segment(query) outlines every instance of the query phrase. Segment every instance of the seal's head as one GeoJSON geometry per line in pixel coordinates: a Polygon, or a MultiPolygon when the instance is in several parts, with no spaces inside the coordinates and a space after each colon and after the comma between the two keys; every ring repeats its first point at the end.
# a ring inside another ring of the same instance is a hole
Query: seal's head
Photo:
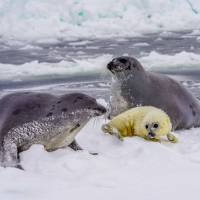
{"type": "Polygon", "coordinates": [[[125,137],[127,137],[138,136],[148,140],[155,141],[161,141],[161,136],[167,136],[168,140],[173,143],[177,142],[177,140],[175,136],[171,134],[172,125],[170,121],[170,119],[166,113],[160,109],[150,106],[139,106],[141,107],[136,107],[122,113],[118,115],[111,120],[106,124],[102,125],[102,130],[103,132],[116,135],[121,141],[125,137]]]}
{"type": "Polygon", "coordinates": [[[130,75],[130,74],[133,75],[133,74],[138,72],[139,71],[144,71],[143,67],[142,66],[138,60],[132,57],[125,56],[121,56],[121,57],[114,58],[112,61],[107,64],[107,69],[115,76],[130,75]]]}
{"type": "Polygon", "coordinates": [[[96,99],[89,96],[85,94],[79,93],[71,93],[73,94],[69,94],[62,96],[62,97],[59,101],[63,108],[63,112],[66,107],[67,110],[65,111],[76,113],[87,113],[89,117],[93,117],[102,115],[106,113],[106,108],[98,103],[97,103],[96,99]],[[63,104],[63,103],[66,105],[65,107],[63,104]],[[67,99],[67,101],[64,100],[67,99]]]}
{"type": "Polygon", "coordinates": [[[142,137],[152,140],[150,139],[155,139],[159,140],[161,136],[166,136],[171,133],[172,125],[170,119],[167,114],[163,111],[159,109],[155,110],[157,111],[153,111],[146,114],[139,125],[138,130],[139,128],[138,132],[142,137]]]}

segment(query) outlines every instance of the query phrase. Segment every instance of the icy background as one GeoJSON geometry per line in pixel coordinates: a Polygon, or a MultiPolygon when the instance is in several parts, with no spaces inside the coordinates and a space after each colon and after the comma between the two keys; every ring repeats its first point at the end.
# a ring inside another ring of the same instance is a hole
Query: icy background
{"type": "Polygon", "coordinates": [[[143,33],[167,30],[177,30],[198,29],[200,26],[200,2],[196,0],[113,0],[41,0],[1,0],[0,3],[0,35],[2,39],[13,39],[33,41],[44,40],[55,41],[56,39],[87,38],[123,36],[134,36],[143,33]]]}

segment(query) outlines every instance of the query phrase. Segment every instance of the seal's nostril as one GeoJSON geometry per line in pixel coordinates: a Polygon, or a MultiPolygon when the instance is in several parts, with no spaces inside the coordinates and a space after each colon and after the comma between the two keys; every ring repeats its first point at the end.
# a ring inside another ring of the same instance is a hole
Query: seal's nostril
{"type": "Polygon", "coordinates": [[[151,132],[150,132],[147,134],[151,137],[155,137],[155,133],[151,132]]]}
{"type": "Polygon", "coordinates": [[[107,112],[106,108],[102,106],[103,107],[99,107],[95,109],[103,114],[107,112]]]}
{"type": "Polygon", "coordinates": [[[113,63],[111,62],[107,64],[107,67],[110,71],[112,69],[113,63]]]}
{"type": "Polygon", "coordinates": [[[102,112],[105,113],[107,112],[106,108],[102,107],[102,112]]]}

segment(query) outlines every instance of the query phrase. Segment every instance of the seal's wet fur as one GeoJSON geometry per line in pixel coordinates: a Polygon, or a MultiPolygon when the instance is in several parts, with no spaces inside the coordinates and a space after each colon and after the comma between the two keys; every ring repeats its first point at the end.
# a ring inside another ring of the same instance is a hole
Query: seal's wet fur
{"type": "Polygon", "coordinates": [[[163,110],[170,116],[174,130],[179,129],[187,129],[193,127],[200,127],[200,104],[198,100],[184,87],[179,83],[168,76],[157,73],[150,72],[146,71],[138,60],[132,57],[122,56],[113,59],[107,66],[108,70],[112,73],[113,79],[112,88],[111,109],[110,116],[111,118],[122,112],[138,105],[145,106],[154,106],[159,108],[163,110]],[[121,102],[123,103],[116,103],[121,102]]]}

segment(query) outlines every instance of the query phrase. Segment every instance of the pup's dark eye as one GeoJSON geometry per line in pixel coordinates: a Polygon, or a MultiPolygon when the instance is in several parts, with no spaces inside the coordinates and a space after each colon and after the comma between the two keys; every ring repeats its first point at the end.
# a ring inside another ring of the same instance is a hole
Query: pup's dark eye
{"type": "Polygon", "coordinates": [[[127,60],[124,58],[120,58],[119,61],[124,64],[126,64],[127,60]]]}
{"type": "Polygon", "coordinates": [[[147,130],[149,126],[147,125],[145,127],[147,130]]]}
{"type": "Polygon", "coordinates": [[[155,128],[159,128],[157,127],[159,126],[156,122],[153,127],[155,128]]]}

